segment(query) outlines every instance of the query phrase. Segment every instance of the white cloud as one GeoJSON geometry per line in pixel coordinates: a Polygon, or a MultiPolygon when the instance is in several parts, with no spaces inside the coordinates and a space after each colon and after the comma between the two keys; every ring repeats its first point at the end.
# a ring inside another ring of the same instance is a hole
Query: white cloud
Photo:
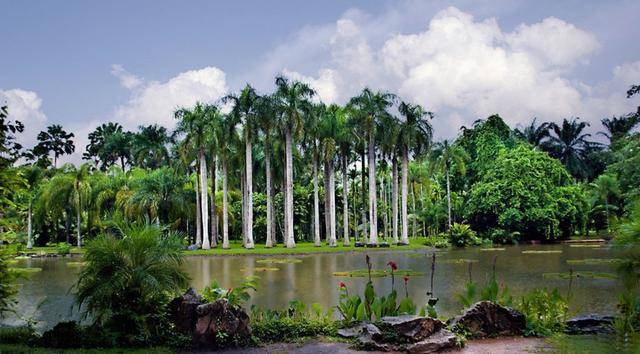
{"type": "Polygon", "coordinates": [[[116,64],[111,65],[111,74],[115,76],[120,80],[120,84],[124,87],[128,89],[132,89],[137,87],[142,84],[142,80],[137,76],[130,73],[124,69],[122,65],[116,64]]]}
{"type": "Polygon", "coordinates": [[[47,123],[47,118],[42,109],[42,100],[36,92],[19,89],[4,90],[0,89],[0,106],[8,105],[9,120],[17,120],[23,123],[25,127],[23,134],[17,134],[17,141],[26,148],[31,148],[35,145],[37,136],[40,131],[44,130],[47,123]]]}
{"type": "Polygon", "coordinates": [[[159,124],[171,129],[175,126],[174,111],[181,107],[189,107],[200,101],[206,103],[213,103],[228,92],[224,72],[214,67],[207,67],[202,69],[183,72],[165,82],[152,81],[148,82],[142,81],[132,90],[131,96],[127,103],[116,108],[112,120],[121,123],[126,129],[135,129],[138,125],[159,124]]]}

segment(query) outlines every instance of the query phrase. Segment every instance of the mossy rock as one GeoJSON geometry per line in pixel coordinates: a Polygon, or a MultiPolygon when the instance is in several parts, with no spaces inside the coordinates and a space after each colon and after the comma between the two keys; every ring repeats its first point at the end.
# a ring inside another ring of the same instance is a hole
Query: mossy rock
{"type": "MultiPolygon", "coordinates": [[[[369,272],[365,269],[357,269],[359,270],[348,271],[344,271],[332,272],[333,276],[342,277],[369,277],[369,272]]],[[[420,272],[411,270],[398,270],[394,272],[394,276],[420,276],[425,274],[424,272],[420,272]]],[[[371,269],[371,277],[385,277],[391,275],[391,271],[387,270],[375,270],[371,269]]]]}
{"type": "Polygon", "coordinates": [[[615,274],[602,272],[594,272],[586,271],[584,272],[575,272],[571,273],[567,272],[563,273],[543,273],[543,278],[548,279],[569,279],[573,275],[574,278],[601,279],[617,279],[617,276],[615,274]]]}
{"type": "Polygon", "coordinates": [[[244,272],[251,271],[260,272],[275,271],[279,271],[280,269],[276,267],[256,267],[252,268],[243,268],[240,270],[244,272]]]}
{"type": "Polygon", "coordinates": [[[558,254],[562,253],[562,250],[526,250],[522,251],[522,254],[558,254]]]}
{"type": "Polygon", "coordinates": [[[301,263],[302,261],[301,259],[295,258],[265,258],[263,259],[259,259],[255,262],[257,263],[266,264],[286,264],[301,263]]]}
{"type": "Polygon", "coordinates": [[[578,259],[566,260],[567,264],[576,265],[601,265],[614,264],[618,263],[622,261],[622,259],[616,258],[596,258],[594,259],[578,259]]]}

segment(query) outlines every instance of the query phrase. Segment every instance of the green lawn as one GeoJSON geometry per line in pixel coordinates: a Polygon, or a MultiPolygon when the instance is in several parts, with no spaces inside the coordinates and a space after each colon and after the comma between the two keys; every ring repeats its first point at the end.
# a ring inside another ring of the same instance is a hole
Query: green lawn
{"type": "Polygon", "coordinates": [[[174,353],[177,351],[171,349],[162,347],[144,348],[118,348],[96,349],[57,349],[37,347],[32,347],[20,344],[0,344],[0,353],[12,353],[16,354],[20,353],[29,354],[61,353],[74,354],[105,354],[103,353],[112,354],[127,354],[131,353],[136,354],[143,354],[152,353],[165,354],[174,353]]]}

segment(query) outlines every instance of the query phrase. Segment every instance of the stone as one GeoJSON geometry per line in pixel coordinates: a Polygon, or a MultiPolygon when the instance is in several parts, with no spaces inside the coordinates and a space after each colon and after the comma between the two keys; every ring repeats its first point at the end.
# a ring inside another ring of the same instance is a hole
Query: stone
{"type": "Polygon", "coordinates": [[[193,336],[195,344],[202,347],[213,348],[221,348],[229,346],[239,346],[248,344],[251,337],[250,320],[248,315],[242,308],[231,305],[226,299],[221,299],[214,302],[204,304],[197,306],[196,311],[198,317],[193,336]]]}
{"type": "Polygon", "coordinates": [[[364,325],[363,323],[360,323],[356,325],[348,328],[339,329],[338,331],[338,335],[344,338],[355,338],[359,336],[362,332],[364,325]]]}
{"type": "Polygon", "coordinates": [[[197,245],[193,244],[188,246],[187,245],[187,250],[192,251],[197,250],[199,247],[197,245]]]}
{"type": "Polygon", "coordinates": [[[383,337],[382,333],[378,327],[373,324],[369,323],[363,323],[360,336],[358,337],[358,341],[361,347],[367,350],[384,351],[389,351],[393,349],[393,346],[382,341],[383,337]]]}
{"type": "Polygon", "coordinates": [[[364,247],[365,245],[364,243],[360,242],[355,242],[354,245],[354,247],[364,247]]]}
{"type": "Polygon", "coordinates": [[[471,338],[482,338],[504,336],[513,336],[522,335],[526,325],[525,316],[518,311],[489,301],[482,301],[475,304],[461,315],[454,318],[451,323],[451,327],[456,330],[465,332],[471,338]]]}
{"type": "Polygon", "coordinates": [[[175,326],[177,330],[181,333],[190,335],[194,332],[198,318],[198,315],[196,311],[197,307],[203,304],[202,298],[193,288],[189,288],[185,294],[172,300],[168,306],[168,310],[169,318],[175,326]]]}
{"type": "Polygon", "coordinates": [[[442,328],[428,337],[418,342],[410,344],[405,348],[408,353],[435,353],[456,348],[459,347],[459,343],[455,334],[446,329],[442,328]]]}
{"type": "Polygon", "coordinates": [[[566,321],[566,327],[565,332],[569,334],[608,334],[613,332],[613,327],[614,317],[594,314],[587,314],[589,315],[580,316],[572,318],[566,321]]]}
{"type": "Polygon", "coordinates": [[[411,342],[418,342],[430,336],[444,327],[445,325],[442,321],[429,317],[424,317],[413,315],[400,315],[402,316],[384,317],[380,321],[392,327],[395,332],[396,332],[411,342]]]}

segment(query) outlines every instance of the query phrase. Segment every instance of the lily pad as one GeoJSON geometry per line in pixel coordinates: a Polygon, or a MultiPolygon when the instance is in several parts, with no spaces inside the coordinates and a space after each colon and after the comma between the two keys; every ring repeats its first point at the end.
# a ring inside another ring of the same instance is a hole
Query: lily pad
{"type": "Polygon", "coordinates": [[[595,265],[610,264],[614,264],[622,261],[622,259],[616,258],[596,258],[594,259],[578,259],[566,260],[567,264],[576,265],[595,265]]]}
{"type": "Polygon", "coordinates": [[[302,261],[303,260],[296,258],[265,258],[263,259],[259,259],[255,262],[257,263],[266,264],[282,264],[301,263],[302,261]]]}
{"type": "Polygon", "coordinates": [[[9,270],[13,273],[19,276],[27,276],[34,273],[41,272],[43,268],[38,268],[34,267],[30,268],[18,268],[10,267],[9,270]]]}
{"type": "MultiPolygon", "coordinates": [[[[357,269],[359,270],[333,272],[333,275],[339,277],[368,277],[368,271],[365,269],[357,269]]],[[[420,276],[426,273],[410,270],[398,270],[394,271],[394,275],[399,276],[420,276]]],[[[371,277],[383,277],[390,276],[391,272],[387,270],[371,270],[371,277]]]]}
{"type": "Polygon", "coordinates": [[[240,270],[244,272],[248,271],[263,272],[272,271],[276,271],[280,270],[279,268],[275,267],[255,267],[253,268],[243,268],[240,270]]]}
{"type": "Polygon", "coordinates": [[[504,251],[507,249],[503,248],[482,248],[479,250],[484,251],[504,251]]]}
{"type": "Polygon", "coordinates": [[[572,245],[568,245],[572,248],[601,248],[602,245],[598,244],[570,244],[572,245]]]}
{"type": "Polygon", "coordinates": [[[437,261],[438,263],[453,264],[462,264],[475,263],[480,262],[476,259],[441,259],[437,261]]]}
{"type": "Polygon", "coordinates": [[[25,259],[29,259],[32,257],[26,256],[17,256],[13,258],[17,260],[25,259]]]}
{"type": "MultiPolygon", "coordinates": [[[[618,277],[612,273],[598,272],[594,272],[586,271],[584,272],[573,272],[573,277],[577,278],[600,279],[615,279],[618,277]]],[[[544,273],[542,278],[549,279],[569,279],[572,273],[567,272],[563,273],[544,273]]]]}
{"type": "Polygon", "coordinates": [[[70,261],[72,262],[67,262],[66,265],[70,267],[82,267],[86,265],[87,263],[88,262],[70,261]]]}
{"type": "Polygon", "coordinates": [[[557,254],[562,253],[562,250],[525,250],[521,252],[524,254],[557,254]]]}

